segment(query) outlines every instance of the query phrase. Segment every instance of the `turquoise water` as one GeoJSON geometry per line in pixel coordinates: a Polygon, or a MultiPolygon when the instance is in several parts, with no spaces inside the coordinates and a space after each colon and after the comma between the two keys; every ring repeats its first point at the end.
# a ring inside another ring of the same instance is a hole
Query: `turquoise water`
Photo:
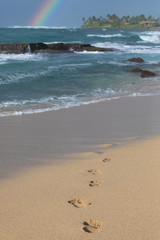
{"type": "Polygon", "coordinates": [[[139,95],[160,94],[160,71],[159,67],[160,61],[160,32],[153,31],[151,32],[110,30],[102,29],[73,29],[62,28],[58,29],[52,28],[25,28],[16,27],[12,28],[0,28],[0,43],[25,43],[34,42],[55,43],[59,42],[88,43],[98,47],[109,47],[121,50],[118,52],[107,52],[103,53],[93,52],[91,53],[87,52],[68,54],[22,54],[18,55],[14,54],[0,54],[0,116],[6,116],[40,112],[53,110],[97,102],[125,96],[129,96],[133,97],[139,95]],[[132,67],[137,67],[157,73],[157,77],[144,79],[138,74],[128,72],[132,67]],[[127,62],[126,60],[133,57],[140,57],[146,61],[141,64],[127,62]]]}

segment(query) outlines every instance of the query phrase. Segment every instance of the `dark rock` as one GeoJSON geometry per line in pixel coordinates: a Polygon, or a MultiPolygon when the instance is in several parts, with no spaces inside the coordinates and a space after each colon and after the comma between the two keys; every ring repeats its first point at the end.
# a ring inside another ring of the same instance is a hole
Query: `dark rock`
{"type": "Polygon", "coordinates": [[[28,44],[22,44],[24,43],[20,44],[22,43],[18,44],[1,44],[0,47],[0,53],[8,53],[21,54],[26,52],[27,50],[28,44]]]}
{"type": "Polygon", "coordinates": [[[48,48],[48,45],[43,43],[30,43],[28,44],[28,48],[29,48],[31,52],[33,52],[37,50],[46,49],[48,48]]]}
{"type": "Polygon", "coordinates": [[[56,53],[54,54],[59,53],[73,53],[73,51],[60,50],[56,50],[48,48],[48,49],[35,50],[34,53],[51,53],[53,54],[56,53]]]}
{"type": "Polygon", "coordinates": [[[0,47],[0,53],[11,53],[20,54],[29,52],[33,52],[37,50],[43,49],[47,49],[48,47],[48,45],[43,43],[30,43],[28,44],[24,43],[20,43],[18,44],[1,44],[0,47]]]}
{"type": "Polygon", "coordinates": [[[140,68],[134,68],[128,71],[131,72],[139,72],[137,73],[144,71],[140,68]]]}
{"type": "Polygon", "coordinates": [[[89,44],[74,44],[72,47],[73,50],[76,51],[92,51],[90,52],[95,51],[102,52],[111,51],[115,51],[115,49],[107,48],[103,48],[95,47],[89,44]]]}
{"type": "Polygon", "coordinates": [[[152,77],[156,76],[156,74],[152,72],[144,70],[144,71],[141,72],[141,77],[143,78],[152,77]]]}
{"type": "Polygon", "coordinates": [[[133,58],[126,60],[128,61],[133,62],[137,62],[140,63],[145,61],[143,59],[138,57],[139,58],[133,58]]]}
{"type": "Polygon", "coordinates": [[[83,46],[82,51],[93,51],[104,52],[108,52],[117,51],[115,49],[107,48],[100,48],[92,46],[88,47],[84,47],[83,46]]]}
{"type": "Polygon", "coordinates": [[[104,48],[98,48],[93,46],[89,44],[81,44],[77,43],[73,44],[70,43],[66,44],[62,43],[59,43],[55,44],[48,44],[48,48],[54,50],[64,51],[71,52],[78,51],[76,52],[89,51],[97,51],[102,52],[111,51],[115,51],[114,49],[104,48]]]}
{"type": "Polygon", "coordinates": [[[39,53],[37,52],[46,53],[70,53],[75,51],[79,52],[86,51],[96,51],[100,52],[113,51],[119,51],[114,49],[108,48],[101,48],[95,47],[89,44],[85,44],[75,43],[76,44],[68,43],[67,44],[61,43],[53,44],[35,43],[31,43],[25,44],[27,43],[21,44],[21,43],[19,44],[4,44],[0,45],[0,53],[17,53],[17,54],[30,52],[33,53],[39,53]]]}
{"type": "Polygon", "coordinates": [[[53,50],[64,51],[68,50],[64,43],[58,43],[56,44],[48,44],[48,48],[53,50]]]}

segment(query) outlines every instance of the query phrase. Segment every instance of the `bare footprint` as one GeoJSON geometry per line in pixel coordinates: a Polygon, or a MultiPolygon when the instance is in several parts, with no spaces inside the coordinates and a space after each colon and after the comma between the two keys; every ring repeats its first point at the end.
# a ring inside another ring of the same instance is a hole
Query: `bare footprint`
{"type": "Polygon", "coordinates": [[[89,187],[90,186],[95,187],[93,186],[98,186],[104,182],[101,180],[92,180],[94,181],[90,181],[89,187]]]}
{"type": "Polygon", "coordinates": [[[110,158],[106,158],[101,161],[105,162],[110,162],[112,160],[110,158]]]}
{"type": "Polygon", "coordinates": [[[88,172],[94,174],[94,175],[101,174],[103,173],[99,170],[97,169],[91,169],[89,170],[88,171],[88,172]]]}
{"type": "Polygon", "coordinates": [[[83,223],[85,226],[83,228],[84,231],[90,233],[94,233],[99,232],[103,224],[103,222],[101,221],[92,220],[88,220],[83,223]]]}
{"type": "Polygon", "coordinates": [[[90,203],[85,203],[83,199],[74,199],[67,202],[73,205],[78,208],[84,208],[92,204],[90,203]]]}

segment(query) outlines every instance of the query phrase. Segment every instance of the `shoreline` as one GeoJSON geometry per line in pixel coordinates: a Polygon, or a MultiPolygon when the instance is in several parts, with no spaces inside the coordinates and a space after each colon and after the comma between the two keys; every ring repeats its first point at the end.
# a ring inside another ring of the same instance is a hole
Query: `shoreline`
{"type": "Polygon", "coordinates": [[[160,27],[147,29],[146,28],[142,29],[144,28],[113,28],[99,27],[100,28],[96,27],[95,28],[93,27],[79,27],[82,29],[99,29],[114,30],[118,30],[122,31],[120,30],[129,31],[160,31],[160,27]]]}
{"type": "Polygon", "coordinates": [[[0,144],[0,178],[4,178],[15,173],[27,168],[57,163],[60,163],[62,158],[66,162],[68,158],[68,154],[75,153],[81,153],[86,151],[91,151],[99,145],[106,144],[113,144],[117,142],[125,142],[127,138],[144,139],[151,136],[160,135],[160,112],[159,107],[160,95],[155,95],[153,96],[134,97],[132,98],[128,97],[119,99],[115,99],[110,101],[100,102],[92,104],[49,112],[33,114],[29,115],[15,116],[0,118],[0,129],[1,133],[0,144]]]}
{"type": "Polygon", "coordinates": [[[53,107],[51,109],[48,105],[48,107],[43,109],[41,108],[35,110],[35,111],[28,109],[29,110],[11,111],[6,113],[6,112],[1,113],[0,116],[0,120],[1,118],[16,117],[21,117],[26,115],[30,115],[43,114],[58,111],[60,110],[76,108],[86,106],[90,106],[90,105],[104,102],[113,101],[121,99],[130,98],[145,97],[156,96],[160,96],[160,93],[148,94],[143,94],[135,95],[133,92],[133,95],[121,95],[106,97],[95,99],[86,100],[83,102],[75,103],[75,105],[65,106],[57,108],[53,107]]]}

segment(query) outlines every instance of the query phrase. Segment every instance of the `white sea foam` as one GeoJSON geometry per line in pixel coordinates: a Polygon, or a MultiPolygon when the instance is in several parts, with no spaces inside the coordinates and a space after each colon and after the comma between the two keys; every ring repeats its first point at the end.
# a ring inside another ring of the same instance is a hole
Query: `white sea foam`
{"type": "Polygon", "coordinates": [[[18,115],[36,113],[57,110],[64,108],[68,108],[76,106],[84,105],[98,102],[105,101],[106,97],[108,97],[108,101],[109,100],[118,96],[115,96],[116,92],[110,88],[104,89],[99,88],[94,90],[90,93],[90,97],[86,98],[84,94],[79,94],[70,96],[64,95],[60,97],[54,96],[46,97],[39,99],[19,100],[8,101],[4,101],[0,103],[0,116],[18,115]]]}
{"type": "Polygon", "coordinates": [[[0,77],[0,85],[5,85],[15,83],[17,83],[21,80],[27,77],[33,77],[33,74],[25,73],[27,74],[23,73],[16,73],[14,74],[9,74],[6,76],[0,77]]]}
{"type": "Polygon", "coordinates": [[[160,36],[156,35],[152,36],[142,35],[138,36],[141,37],[139,38],[146,42],[155,43],[155,44],[160,43],[160,36]]]}
{"type": "Polygon", "coordinates": [[[115,60],[111,61],[109,61],[109,64],[112,64],[118,66],[127,66],[131,64],[128,60],[128,62],[126,61],[127,62],[122,62],[115,60]]]}
{"type": "Polygon", "coordinates": [[[75,50],[75,53],[80,54],[104,54],[104,52],[94,51],[87,51],[85,50],[81,52],[76,52],[75,50]]]}
{"type": "Polygon", "coordinates": [[[119,50],[123,52],[130,53],[134,53],[151,54],[155,54],[160,53],[160,46],[152,46],[136,45],[128,45],[121,43],[104,42],[100,42],[92,44],[96,47],[109,48],[114,48],[119,50]]]}
{"type": "Polygon", "coordinates": [[[59,110],[63,108],[69,108],[82,105],[85,105],[102,101],[106,100],[105,99],[101,99],[76,101],[74,96],[70,97],[61,96],[61,103],[47,104],[49,105],[45,104],[48,103],[53,100],[51,99],[53,98],[45,98],[40,100],[42,101],[29,100],[17,102],[16,101],[10,102],[2,102],[0,105],[0,109],[1,109],[0,113],[0,117],[10,116],[12,115],[14,116],[26,114],[40,113],[45,112],[56,110],[59,110]],[[35,103],[36,101],[36,105],[28,107],[25,109],[23,105],[30,103],[35,103]],[[10,107],[10,110],[8,111],[7,112],[7,107],[10,107]],[[22,104],[20,108],[19,104],[22,104]],[[67,102],[65,101],[68,100],[67,102]],[[69,100],[70,98],[70,102],[69,100]]]}
{"type": "Polygon", "coordinates": [[[25,61],[23,62],[32,61],[42,61],[40,60],[45,59],[45,56],[42,56],[42,54],[33,54],[29,53],[21,54],[6,54],[2,53],[1,55],[0,53],[0,64],[4,64],[9,62],[7,61],[25,61]]]}
{"type": "Polygon", "coordinates": [[[151,31],[147,32],[144,32],[141,34],[139,36],[142,41],[151,43],[156,44],[160,43],[160,32],[156,31],[151,31]]]}
{"type": "MultiPolygon", "coordinates": [[[[52,68],[48,67],[49,68],[45,68],[34,72],[28,72],[24,73],[26,72],[20,73],[22,72],[17,73],[9,74],[1,76],[0,77],[0,85],[5,85],[9,84],[18,83],[21,81],[21,82],[27,78],[27,79],[29,78],[31,82],[34,78],[41,76],[46,76],[44,75],[48,74],[53,71],[53,66],[52,68]]],[[[29,81],[28,79],[27,81],[29,81]]]]}
{"type": "Polygon", "coordinates": [[[117,37],[121,37],[123,35],[121,34],[104,34],[106,35],[100,34],[87,34],[87,37],[94,37],[107,38],[117,37]]]}
{"type": "MultiPolygon", "coordinates": [[[[67,42],[63,41],[64,44],[71,43],[81,43],[83,41],[73,41],[67,42]]],[[[42,42],[45,44],[55,44],[60,43],[56,41],[52,41],[50,42],[42,42]]]]}
{"type": "Polygon", "coordinates": [[[160,93],[160,89],[155,93],[147,92],[146,90],[141,92],[135,92],[131,93],[131,94],[119,91],[119,93],[116,93],[113,89],[109,88],[105,90],[100,88],[95,90],[94,90],[91,95],[95,99],[87,98],[78,98],[81,96],[77,95],[70,96],[52,97],[48,97],[39,99],[35,99],[16,101],[6,101],[1,103],[0,106],[0,117],[12,116],[16,116],[26,114],[40,113],[44,112],[53,111],[59,110],[63,108],[67,108],[76,107],[82,105],[86,105],[105,101],[109,101],[114,99],[118,99],[124,97],[131,97],[144,96],[159,95],[160,93]]]}
{"type": "Polygon", "coordinates": [[[20,26],[16,25],[18,26],[10,26],[6,28],[21,28],[24,29],[22,28],[33,29],[70,29],[70,28],[63,26],[59,27],[55,26],[20,26]]]}
{"type": "MultiPolygon", "coordinates": [[[[83,105],[87,105],[96,103],[101,102],[113,100],[119,99],[123,97],[131,97],[144,96],[159,95],[160,93],[133,93],[129,95],[124,95],[114,96],[114,95],[109,97],[99,98],[90,100],[75,102],[69,102],[64,104],[58,105],[60,104],[55,104],[54,106],[42,107],[42,109],[39,105],[39,108],[30,107],[30,108],[18,110],[11,109],[7,111],[7,108],[4,112],[3,108],[7,107],[7,104],[9,107],[11,103],[4,103],[4,106],[1,108],[0,106],[0,117],[15,116],[17,116],[27,114],[43,113],[44,112],[55,111],[59,110],[63,108],[68,108],[77,107],[83,105]]],[[[13,103],[15,104],[14,106],[19,104],[13,103]]]]}

